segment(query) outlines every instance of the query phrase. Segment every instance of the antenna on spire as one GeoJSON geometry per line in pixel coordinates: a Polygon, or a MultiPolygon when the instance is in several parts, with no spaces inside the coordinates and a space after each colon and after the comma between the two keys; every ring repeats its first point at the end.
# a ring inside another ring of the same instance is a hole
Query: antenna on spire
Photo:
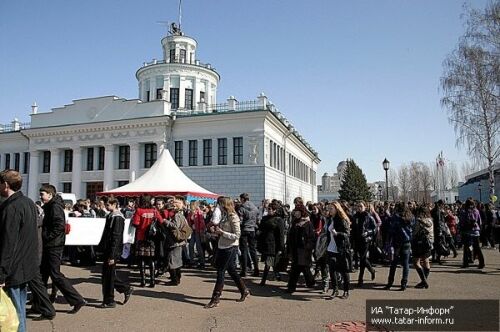
{"type": "Polygon", "coordinates": [[[182,20],[182,0],[179,0],[179,22],[178,20],[179,26],[179,30],[181,30],[182,22],[181,24],[182,20]]]}

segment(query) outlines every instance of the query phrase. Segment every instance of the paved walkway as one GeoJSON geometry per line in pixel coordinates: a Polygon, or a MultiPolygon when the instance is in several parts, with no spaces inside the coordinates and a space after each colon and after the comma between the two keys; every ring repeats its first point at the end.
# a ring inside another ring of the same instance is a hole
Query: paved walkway
{"type": "MultiPolygon", "coordinates": [[[[393,290],[389,291],[381,290],[387,279],[388,267],[378,266],[375,281],[365,280],[365,289],[352,289],[349,299],[330,299],[321,294],[320,288],[312,290],[299,287],[297,292],[292,295],[285,293],[286,286],[284,282],[271,281],[267,287],[258,286],[260,279],[251,277],[246,279],[252,294],[243,304],[235,301],[240,296],[233,283],[229,282],[224,291],[219,307],[209,310],[202,308],[210,299],[216,273],[212,270],[201,271],[188,269],[184,272],[181,285],[174,287],[165,285],[166,279],[161,279],[160,284],[153,289],[135,287],[136,291],[127,305],[119,305],[114,309],[101,309],[97,308],[101,301],[100,265],[89,269],[64,266],[63,271],[90,304],[75,315],[65,313],[71,308],[60,295],[56,304],[57,316],[53,321],[38,322],[27,320],[28,331],[206,331],[345,331],[364,330],[366,299],[500,299],[500,253],[496,250],[483,250],[487,266],[482,270],[472,267],[465,269],[460,268],[461,251],[456,259],[445,259],[443,265],[433,265],[429,280],[430,288],[426,290],[412,287],[419,281],[414,269],[410,271],[409,288],[404,292],[393,290]]],[[[137,284],[137,273],[124,270],[120,273],[128,275],[133,284],[137,284]]],[[[357,280],[357,273],[352,273],[350,279],[357,280]]],[[[395,280],[399,280],[401,271],[398,269],[395,280]]],[[[116,300],[122,302],[122,295],[117,295],[116,300]]]]}

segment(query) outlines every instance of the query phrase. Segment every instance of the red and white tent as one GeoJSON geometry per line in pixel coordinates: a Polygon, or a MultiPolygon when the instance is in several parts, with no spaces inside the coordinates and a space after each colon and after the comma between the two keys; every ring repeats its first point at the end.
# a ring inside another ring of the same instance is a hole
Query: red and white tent
{"type": "Polygon", "coordinates": [[[147,194],[155,196],[170,195],[185,195],[189,200],[194,199],[216,199],[219,195],[211,192],[200,186],[187,177],[177,165],[169,152],[166,148],[161,154],[158,159],[148,171],[134,181],[126,185],[104,192],[99,193],[99,195],[129,196],[138,196],[143,194],[147,194]]]}

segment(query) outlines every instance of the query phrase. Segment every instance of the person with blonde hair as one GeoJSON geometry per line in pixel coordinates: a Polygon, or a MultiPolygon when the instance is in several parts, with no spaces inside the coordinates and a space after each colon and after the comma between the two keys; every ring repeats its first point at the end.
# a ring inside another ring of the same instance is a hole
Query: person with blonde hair
{"type": "Polygon", "coordinates": [[[338,281],[337,274],[341,275],[343,283],[343,293],[342,298],[347,299],[349,295],[349,282],[350,284],[349,271],[350,241],[349,242],[350,232],[350,222],[349,218],[339,203],[335,201],[329,205],[328,212],[329,216],[325,225],[327,232],[328,243],[327,247],[328,263],[332,288],[332,298],[338,297],[338,281]]]}
{"type": "Polygon", "coordinates": [[[240,225],[240,219],[236,213],[233,200],[229,197],[224,197],[220,203],[221,213],[221,219],[218,225],[211,226],[211,231],[219,236],[218,244],[218,248],[216,252],[215,262],[215,266],[217,270],[217,277],[211,300],[205,307],[206,309],[216,307],[219,303],[224,285],[225,273],[227,271],[240,291],[241,296],[238,302],[243,302],[250,293],[243,280],[236,271],[236,258],[238,253],[239,239],[241,234],[240,225]]]}

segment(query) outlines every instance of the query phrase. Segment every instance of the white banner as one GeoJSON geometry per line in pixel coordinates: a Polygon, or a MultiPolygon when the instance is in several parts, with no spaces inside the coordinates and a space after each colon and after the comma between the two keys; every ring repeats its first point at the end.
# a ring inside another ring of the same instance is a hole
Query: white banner
{"type": "MultiPolygon", "coordinates": [[[[102,237],[105,224],[105,218],[84,218],[68,217],[67,222],[71,225],[70,233],[66,235],[66,240],[65,245],[69,246],[80,245],[98,245],[102,237]]],[[[135,227],[130,225],[130,219],[125,219],[125,225],[123,237],[123,243],[133,243],[135,238],[135,227]]]]}

